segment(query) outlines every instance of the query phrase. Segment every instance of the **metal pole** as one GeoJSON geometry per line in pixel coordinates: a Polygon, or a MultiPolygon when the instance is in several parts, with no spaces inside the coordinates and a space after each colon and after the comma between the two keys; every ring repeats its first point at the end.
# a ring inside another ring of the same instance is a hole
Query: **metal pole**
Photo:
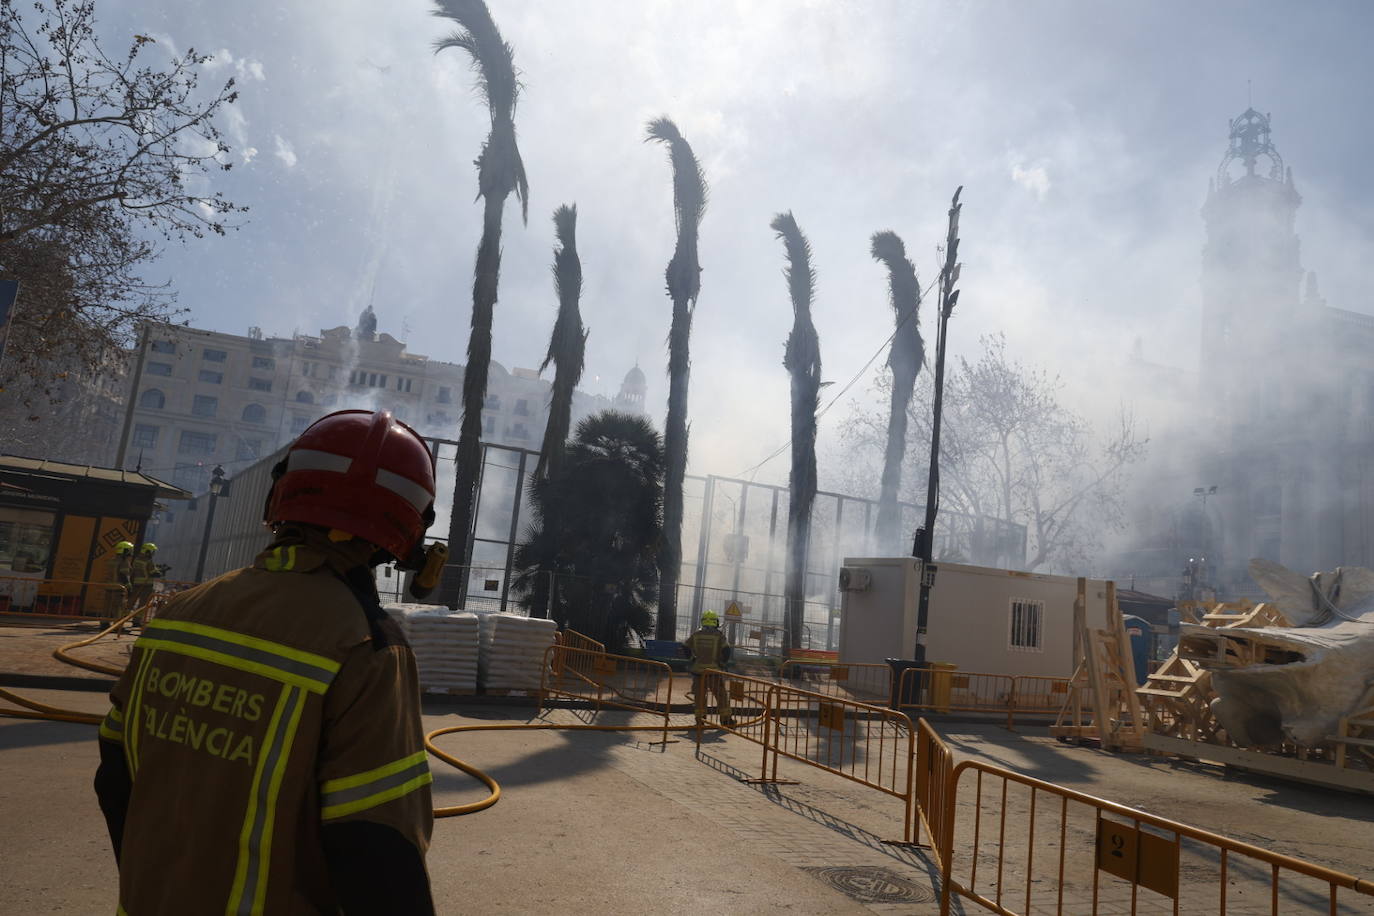
{"type": "Polygon", "coordinates": [[[918,557],[922,563],[917,619],[917,632],[913,658],[917,663],[924,663],[928,622],[930,591],[933,584],[933,537],[938,508],[939,482],[939,445],[942,415],[944,374],[948,320],[958,299],[958,291],[954,289],[960,272],[957,256],[959,242],[958,222],[961,205],[959,201],[962,185],[955,192],[949,212],[944,264],[941,270],[937,343],[936,374],[934,384],[932,435],[924,525],[916,545],[918,557]]]}
{"type": "Polygon", "coordinates": [[[145,322],[142,331],[134,376],[131,382],[129,395],[127,401],[125,418],[118,446],[115,465],[119,469],[124,469],[127,451],[138,394],[143,374],[145,359],[149,343],[150,323],[145,322]]]}
{"type": "Polygon", "coordinates": [[[209,502],[205,526],[196,569],[195,578],[198,583],[202,581],[204,572],[216,506],[219,496],[212,492],[209,496],[209,502]]]}

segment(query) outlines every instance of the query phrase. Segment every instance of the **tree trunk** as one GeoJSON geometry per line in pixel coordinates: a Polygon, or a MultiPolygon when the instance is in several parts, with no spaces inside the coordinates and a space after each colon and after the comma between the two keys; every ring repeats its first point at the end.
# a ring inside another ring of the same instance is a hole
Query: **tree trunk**
{"type": "Polygon", "coordinates": [[[875,527],[875,547],[882,553],[898,550],[898,528],[900,521],[900,511],[898,503],[902,466],[906,451],[907,411],[914,388],[914,379],[898,378],[894,372],[887,441],[884,464],[881,480],[879,507],[875,527]]]}
{"type": "Polygon", "coordinates": [[[786,629],[788,644],[785,649],[801,648],[803,632],[811,515],[818,484],[815,451],[816,425],[816,407],[819,379],[804,372],[794,372],[792,380],[792,468],[789,489],[788,541],[785,580],[786,629]]]}
{"type": "Polygon", "coordinates": [[[441,603],[453,606],[462,600],[466,569],[471,561],[467,542],[473,525],[473,513],[482,458],[482,412],[486,394],[491,357],[493,316],[497,297],[501,255],[502,216],[504,197],[484,197],[483,232],[477,253],[473,290],[473,309],[463,388],[463,415],[456,459],[456,482],[448,538],[451,565],[446,568],[438,598],[441,603]]]}
{"type": "MultiPolygon", "coordinates": [[[[659,608],[656,631],[657,639],[676,640],[677,587],[681,569],[681,530],[683,518],[683,490],[688,451],[688,434],[687,417],[689,370],[689,343],[692,314],[689,299],[682,297],[673,299],[673,316],[669,339],[669,395],[664,437],[665,473],[663,508],[663,537],[658,559],[660,578],[659,608]]],[[[708,524],[710,520],[704,518],[701,524],[708,524]]]]}

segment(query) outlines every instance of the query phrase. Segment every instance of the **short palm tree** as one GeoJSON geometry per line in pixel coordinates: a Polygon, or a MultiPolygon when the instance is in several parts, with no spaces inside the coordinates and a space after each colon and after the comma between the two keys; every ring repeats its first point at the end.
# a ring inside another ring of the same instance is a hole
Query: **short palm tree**
{"type": "Polygon", "coordinates": [[[798,226],[791,212],[776,215],[770,226],[784,243],[788,265],[785,272],[794,315],[794,323],[785,345],[783,365],[791,375],[791,462],[785,584],[787,649],[800,647],[806,597],[806,571],[812,509],[817,489],[817,468],[815,448],[821,365],[818,336],[811,318],[811,308],[815,287],[815,271],[811,264],[811,246],[798,226]]]}
{"type": "Polygon", "coordinates": [[[921,294],[914,265],[906,256],[903,242],[893,231],[880,231],[871,236],[872,257],[886,266],[889,276],[890,303],[894,311],[896,325],[888,362],[892,372],[892,390],[887,439],[880,489],[879,508],[874,530],[876,548],[882,552],[899,549],[900,510],[898,503],[902,464],[906,447],[907,411],[924,357],[924,343],[919,329],[918,316],[921,294]]]}
{"type": "MultiPolygon", "coordinates": [[[[463,385],[463,415],[456,458],[456,484],[449,533],[449,546],[456,564],[464,563],[482,457],[480,440],[491,356],[492,327],[500,274],[502,221],[505,202],[513,191],[522,205],[522,219],[527,219],[528,183],[518,147],[513,119],[520,88],[513,61],[513,48],[504,41],[483,0],[436,0],[435,15],[456,21],[460,29],[435,43],[436,52],[455,47],[470,54],[490,117],[490,131],[477,160],[479,187],[478,195],[483,201],[483,228],[475,265],[472,301],[471,327],[463,385]]],[[[441,587],[440,600],[450,604],[460,600],[462,574],[449,576],[441,587]]]]}
{"type": "Polygon", "coordinates": [[[687,400],[690,367],[689,346],[691,323],[700,288],[700,267],[698,253],[698,234],[707,199],[706,179],[690,146],[673,122],[664,116],[649,123],[646,138],[667,145],[673,170],[674,207],[677,237],[674,254],[666,269],[666,284],[673,308],[669,339],[669,395],[664,437],[665,473],[663,512],[663,546],[659,552],[660,588],[657,635],[661,639],[676,639],[676,592],[681,569],[681,531],[683,516],[683,486],[688,456],[687,400]]]}
{"type": "Polygon", "coordinates": [[[531,499],[534,521],[514,553],[515,584],[528,608],[546,586],[551,569],[558,580],[550,604],[552,618],[598,639],[614,650],[624,646],[632,633],[646,636],[653,627],[652,609],[658,597],[657,553],[661,539],[662,482],[664,467],[662,439],[646,418],[609,410],[582,420],[560,463],[549,476],[532,480],[531,499]]]}

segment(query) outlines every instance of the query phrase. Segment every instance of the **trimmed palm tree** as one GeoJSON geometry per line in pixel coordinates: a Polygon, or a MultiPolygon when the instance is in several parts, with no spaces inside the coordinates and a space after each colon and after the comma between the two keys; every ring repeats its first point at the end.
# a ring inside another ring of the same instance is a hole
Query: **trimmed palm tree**
{"type": "Polygon", "coordinates": [[[707,199],[706,179],[690,146],[670,119],[662,117],[647,124],[647,138],[667,145],[673,172],[673,191],[677,246],[666,270],[666,285],[673,309],[669,338],[669,394],[664,436],[665,470],[663,509],[663,545],[659,552],[660,590],[656,636],[661,639],[676,639],[676,594],[681,565],[681,531],[683,516],[683,486],[688,455],[687,401],[690,366],[689,345],[691,323],[700,288],[700,267],[698,255],[698,234],[707,199]]]}
{"type": "MultiPolygon", "coordinates": [[[[584,369],[585,347],[588,332],[583,328],[579,308],[582,279],[580,260],[576,248],[576,206],[563,205],[553,214],[558,247],[555,251],[553,270],[555,290],[559,301],[559,308],[546,356],[540,367],[541,373],[551,363],[555,363],[555,375],[551,386],[549,413],[535,475],[536,480],[545,479],[557,473],[565,450],[570,428],[573,395],[584,369]]],[[[550,581],[547,575],[534,582],[527,605],[532,616],[547,617],[550,581]]],[[[559,521],[551,515],[546,520],[546,527],[557,530],[559,521]]],[[[555,570],[551,563],[543,570],[551,575],[555,570]]]]}
{"type": "Polygon", "coordinates": [[[552,363],[556,366],[551,387],[549,417],[545,430],[536,475],[542,478],[555,472],[569,434],[573,395],[584,371],[585,347],[588,334],[582,323],[579,307],[582,279],[581,263],[576,247],[576,205],[563,205],[556,210],[553,217],[559,249],[555,250],[553,272],[555,289],[559,302],[559,308],[548,350],[540,368],[541,372],[552,363]]]}
{"type": "Polygon", "coordinates": [[[786,277],[794,315],[794,322],[785,346],[783,365],[791,375],[791,462],[785,584],[787,649],[800,647],[806,595],[806,571],[812,509],[817,489],[817,466],[815,448],[821,365],[818,336],[811,318],[811,308],[815,287],[815,272],[811,264],[811,247],[791,212],[776,215],[770,225],[785,246],[787,260],[786,277]]]}
{"type": "Polygon", "coordinates": [[[534,521],[513,555],[514,584],[531,611],[550,568],[556,571],[559,582],[551,604],[551,615],[562,626],[570,626],[605,643],[613,651],[624,646],[631,632],[644,636],[653,628],[652,608],[658,597],[657,553],[661,540],[663,453],[662,439],[647,418],[607,410],[580,422],[573,440],[568,443],[563,460],[550,475],[532,481],[531,500],[534,521]]]}
{"type": "MultiPolygon", "coordinates": [[[[497,301],[500,269],[502,220],[505,202],[513,191],[521,204],[523,220],[527,221],[528,183],[517,144],[513,118],[520,89],[513,61],[513,48],[503,40],[483,0],[436,0],[435,15],[456,21],[460,29],[435,43],[435,52],[454,47],[468,52],[477,75],[478,88],[489,110],[490,132],[476,161],[479,184],[478,196],[483,200],[483,229],[476,259],[473,285],[471,327],[463,385],[463,415],[456,458],[456,483],[449,532],[449,543],[455,564],[465,563],[477,481],[480,473],[482,414],[488,382],[494,307],[497,301]]],[[[440,600],[450,604],[460,600],[462,576],[447,576],[441,587],[440,600]]]]}
{"type": "Polygon", "coordinates": [[[895,315],[896,329],[892,340],[888,364],[892,372],[892,393],[878,513],[874,528],[875,546],[879,551],[899,549],[900,510],[898,503],[902,464],[906,449],[907,411],[924,357],[924,343],[919,329],[918,316],[921,294],[914,265],[906,256],[903,242],[893,231],[876,232],[871,239],[871,256],[886,266],[889,276],[889,299],[895,315]]]}

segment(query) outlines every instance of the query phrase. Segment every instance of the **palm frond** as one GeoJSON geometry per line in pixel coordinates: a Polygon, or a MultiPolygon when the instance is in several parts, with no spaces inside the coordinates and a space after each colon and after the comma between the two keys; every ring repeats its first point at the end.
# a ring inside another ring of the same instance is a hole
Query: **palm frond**
{"type": "Polygon", "coordinates": [[[708,197],[708,189],[704,173],[690,145],[672,120],[664,116],[649,122],[646,127],[646,142],[651,140],[663,143],[669,148],[670,161],[673,167],[674,201],[677,230],[681,235],[688,226],[695,232],[704,214],[708,197]]]}
{"type": "Polygon", "coordinates": [[[808,314],[814,296],[816,273],[811,263],[812,251],[809,241],[799,227],[792,212],[776,214],[769,226],[784,243],[788,262],[785,272],[794,309],[804,308],[808,314]]]}
{"type": "Polygon", "coordinates": [[[457,21],[460,29],[434,43],[435,53],[454,47],[467,52],[477,76],[477,89],[487,106],[491,123],[491,131],[476,162],[479,170],[479,196],[495,196],[501,199],[513,191],[522,207],[522,221],[528,222],[528,180],[516,141],[514,115],[522,85],[518,79],[512,46],[503,39],[491,16],[484,0],[435,0],[433,15],[457,21]]]}
{"type": "Polygon", "coordinates": [[[914,264],[907,258],[904,244],[894,231],[884,230],[874,233],[871,239],[871,255],[877,261],[884,264],[889,273],[889,301],[894,310],[897,327],[889,359],[889,365],[896,369],[903,364],[909,365],[913,379],[924,359],[924,344],[919,329],[920,286],[914,264]]]}

